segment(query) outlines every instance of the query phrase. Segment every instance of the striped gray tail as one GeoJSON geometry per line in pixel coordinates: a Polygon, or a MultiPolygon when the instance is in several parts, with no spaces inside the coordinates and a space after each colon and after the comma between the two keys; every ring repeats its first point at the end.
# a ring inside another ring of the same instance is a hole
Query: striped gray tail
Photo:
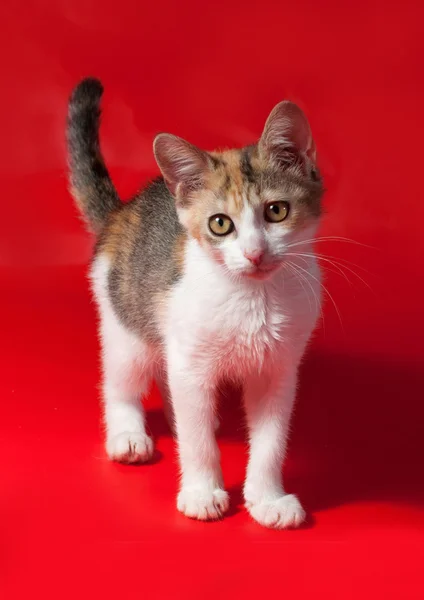
{"type": "Polygon", "coordinates": [[[121,203],[104,162],[100,149],[99,139],[100,101],[103,91],[101,82],[93,78],[86,78],[74,89],[69,102],[67,133],[71,192],[77,205],[90,229],[96,233],[100,232],[107,219],[108,215],[119,207],[121,203]]]}

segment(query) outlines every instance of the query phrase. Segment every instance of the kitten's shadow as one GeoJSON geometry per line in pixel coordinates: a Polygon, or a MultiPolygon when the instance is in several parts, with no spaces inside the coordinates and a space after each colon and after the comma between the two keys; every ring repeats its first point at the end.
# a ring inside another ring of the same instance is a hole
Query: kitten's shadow
{"type": "MultiPolygon", "coordinates": [[[[355,357],[329,355],[316,351],[309,355],[301,370],[300,387],[285,470],[286,490],[297,493],[308,510],[312,513],[351,502],[368,500],[405,502],[415,505],[424,504],[424,480],[420,476],[424,455],[422,424],[424,420],[424,405],[422,398],[424,375],[416,368],[355,357]]],[[[240,444],[240,461],[245,450],[245,429],[239,390],[232,389],[221,400],[221,422],[218,438],[240,444]]],[[[149,410],[148,421],[155,437],[172,436],[162,410],[149,410]]],[[[233,515],[242,507],[242,482],[231,491],[233,515]]],[[[306,527],[314,523],[310,520],[306,527]]]]}
{"type": "Polygon", "coordinates": [[[422,428],[424,405],[422,401],[423,375],[417,367],[354,357],[328,355],[315,352],[309,356],[301,371],[301,384],[296,412],[293,422],[293,432],[286,469],[287,487],[297,493],[310,511],[315,512],[355,501],[394,501],[422,505],[424,500],[424,480],[420,475],[424,454],[422,428]]]}

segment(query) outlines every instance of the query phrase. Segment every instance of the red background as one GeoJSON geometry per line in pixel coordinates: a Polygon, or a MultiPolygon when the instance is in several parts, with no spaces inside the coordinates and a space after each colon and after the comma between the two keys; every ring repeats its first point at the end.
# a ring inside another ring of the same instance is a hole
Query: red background
{"type": "Polygon", "coordinates": [[[42,597],[145,598],[249,598],[294,595],[301,598],[422,598],[423,529],[423,324],[424,258],[422,165],[424,86],[423,10],[418,2],[357,1],[207,2],[63,0],[6,0],[0,7],[2,89],[0,95],[0,167],[1,201],[0,237],[1,401],[0,582],[5,598],[42,597]],[[149,423],[159,448],[155,464],[139,467],[120,466],[106,461],[99,422],[97,342],[94,311],[85,277],[92,241],[82,228],[66,190],[64,130],[67,97],[79,78],[88,75],[99,76],[106,87],[102,141],[107,162],[123,198],[157,172],[151,149],[154,133],[168,130],[207,148],[255,141],[272,106],[286,97],[298,102],[307,112],[313,129],[328,190],[322,235],[349,237],[363,245],[343,242],[320,244],[319,250],[342,261],[349,282],[331,267],[326,284],[340,312],[343,327],[330,300],[325,305],[325,329],[321,325],[305,361],[286,472],[288,490],[297,492],[310,514],[308,525],[298,531],[277,532],[260,529],[242,509],[240,491],[246,457],[241,417],[235,400],[227,403],[221,440],[224,475],[233,500],[231,513],[223,522],[208,524],[189,521],[175,511],[177,472],[175,450],[154,392],[149,402],[149,423]]]}

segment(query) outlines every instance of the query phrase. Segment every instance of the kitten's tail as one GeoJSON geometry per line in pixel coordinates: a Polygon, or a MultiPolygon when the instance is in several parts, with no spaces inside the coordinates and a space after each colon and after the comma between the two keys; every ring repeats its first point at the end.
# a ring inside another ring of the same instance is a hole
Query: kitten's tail
{"type": "Polygon", "coordinates": [[[67,129],[67,137],[69,160],[71,192],[77,205],[90,229],[96,233],[100,232],[109,214],[120,206],[121,202],[106,167],[100,150],[99,137],[100,101],[103,91],[103,86],[96,78],[86,78],[74,89],[69,102],[67,129]]]}

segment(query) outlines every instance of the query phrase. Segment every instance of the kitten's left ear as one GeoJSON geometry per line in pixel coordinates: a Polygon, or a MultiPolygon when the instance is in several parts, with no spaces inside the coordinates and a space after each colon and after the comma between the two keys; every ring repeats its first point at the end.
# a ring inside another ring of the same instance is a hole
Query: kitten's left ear
{"type": "Polygon", "coordinates": [[[283,101],[274,107],[267,120],[263,133],[259,142],[259,148],[261,153],[272,161],[282,165],[291,162],[291,156],[296,155],[307,156],[314,165],[316,161],[316,153],[311,131],[308,121],[303,111],[295,104],[289,101],[283,101]]]}

